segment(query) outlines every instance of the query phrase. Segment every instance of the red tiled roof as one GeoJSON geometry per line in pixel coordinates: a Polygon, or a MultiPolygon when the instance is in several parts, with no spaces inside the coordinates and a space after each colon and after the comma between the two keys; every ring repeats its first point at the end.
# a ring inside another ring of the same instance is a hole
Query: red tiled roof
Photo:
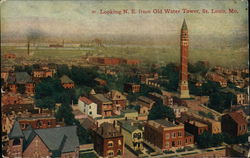
{"type": "Polygon", "coordinates": [[[89,104],[93,103],[93,101],[85,97],[80,97],[79,99],[83,102],[87,104],[89,104]]]}
{"type": "Polygon", "coordinates": [[[238,124],[247,124],[246,118],[245,120],[243,116],[241,113],[237,112],[231,112],[233,113],[229,113],[229,116],[238,124]]]}

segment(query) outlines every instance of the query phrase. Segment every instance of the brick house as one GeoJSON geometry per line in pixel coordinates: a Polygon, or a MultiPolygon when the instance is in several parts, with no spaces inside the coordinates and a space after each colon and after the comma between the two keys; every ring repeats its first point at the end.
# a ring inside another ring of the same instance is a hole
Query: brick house
{"type": "Polygon", "coordinates": [[[203,132],[208,131],[208,127],[207,125],[197,121],[192,121],[188,120],[184,123],[185,131],[186,131],[192,134],[193,136],[194,134],[194,139],[195,143],[197,141],[197,137],[203,133],[203,132]]]}
{"type": "Polygon", "coordinates": [[[213,134],[217,134],[221,133],[221,122],[216,120],[212,119],[202,116],[199,115],[193,112],[189,111],[185,112],[184,111],[181,115],[181,118],[178,119],[178,121],[183,123],[188,120],[198,121],[204,124],[208,125],[208,132],[212,133],[213,134]]]}
{"type": "Polygon", "coordinates": [[[227,87],[227,80],[222,76],[216,73],[212,73],[210,72],[206,74],[206,77],[210,80],[214,82],[218,82],[219,83],[221,87],[227,87]]]}
{"type": "Polygon", "coordinates": [[[34,94],[34,88],[35,86],[32,80],[30,75],[26,72],[13,72],[15,73],[10,73],[8,77],[7,84],[8,89],[12,92],[15,93],[19,92],[18,91],[18,87],[19,87],[23,86],[25,90],[24,90],[26,94],[34,94]]]}
{"type": "Polygon", "coordinates": [[[64,75],[60,78],[62,86],[66,89],[69,89],[74,88],[74,81],[71,80],[68,76],[64,75]]]}
{"type": "Polygon", "coordinates": [[[27,130],[22,131],[19,122],[15,121],[14,125],[9,135],[9,142],[7,154],[9,158],[22,157],[29,158],[52,157],[59,157],[63,158],[70,157],[79,157],[79,143],[76,126],[59,127],[55,128],[39,129],[32,129],[30,125],[27,130]]]}
{"type": "Polygon", "coordinates": [[[124,91],[130,93],[128,92],[136,93],[140,92],[140,85],[139,84],[131,83],[128,83],[124,84],[124,91]]]}
{"type": "Polygon", "coordinates": [[[248,123],[246,119],[244,117],[240,112],[232,112],[227,114],[226,114],[222,116],[221,120],[222,124],[222,131],[229,134],[233,136],[238,136],[246,134],[248,129],[247,130],[247,125],[248,123]]]}
{"type": "Polygon", "coordinates": [[[96,78],[94,79],[97,84],[101,86],[105,86],[107,84],[106,80],[100,79],[101,78],[96,78]]]}
{"type": "Polygon", "coordinates": [[[124,59],[123,58],[122,63],[130,65],[136,65],[140,64],[140,61],[136,59],[124,59]]]}
{"type": "Polygon", "coordinates": [[[120,92],[116,90],[112,90],[106,94],[106,97],[112,101],[113,103],[113,113],[119,115],[121,110],[125,108],[127,100],[125,96],[120,92]]]}
{"type": "Polygon", "coordinates": [[[167,120],[162,119],[160,120],[150,120],[145,124],[144,131],[144,139],[150,143],[156,146],[162,150],[174,150],[178,149],[183,148],[186,146],[192,146],[194,143],[194,136],[184,130],[184,124],[179,123],[179,124],[170,122],[167,120]]]}
{"type": "Polygon", "coordinates": [[[124,143],[123,136],[115,127],[113,123],[113,125],[109,123],[105,122],[98,127],[98,128],[94,130],[93,135],[94,150],[98,153],[99,156],[104,157],[122,157],[124,153],[124,143]]]}
{"type": "Polygon", "coordinates": [[[90,95],[90,99],[94,101],[96,104],[97,102],[97,113],[105,117],[108,116],[112,116],[113,114],[113,102],[107,98],[102,94],[92,94],[94,95],[90,95]]]}
{"type": "Polygon", "coordinates": [[[13,53],[6,53],[5,55],[4,53],[4,58],[7,59],[16,59],[16,55],[13,53]]]}
{"type": "Polygon", "coordinates": [[[38,129],[51,128],[55,128],[56,126],[56,118],[47,114],[39,114],[35,115],[31,115],[27,117],[17,117],[17,121],[18,121],[20,125],[22,130],[26,130],[27,129],[29,125],[34,129],[38,129]]]}
{"type": "Polygon", "coordinates": [[[36,69],[38,70],[33,70],[32,72],[32,76],[35,78],[42,78],[53,77],[53,70],[47,69],[36,69]]]}

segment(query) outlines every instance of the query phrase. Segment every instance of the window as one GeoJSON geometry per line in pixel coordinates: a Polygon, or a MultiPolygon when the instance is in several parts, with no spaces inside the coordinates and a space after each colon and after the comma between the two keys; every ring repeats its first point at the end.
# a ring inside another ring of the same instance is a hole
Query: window
{"type": "Polygon", "coordinates": [[[108,147],[112,147],[113,145],[113,141],[109,141],[108,143],[108,147]]]}
{"type": "Polygon", "coordinates": [[[89,109],[91,109],[91,106],[89,106],[89,109]]]}
{"type": "Polygon", "coordinates": [[[172,138],[175,138],[176,136],[174,131],[172,134],[172,138]]]}
{"type": "Polygon", "coordinates": [[[20,145],[20,143],[21,143],[19,139],[14,139],[13,144],[14,145],[20,145]]]}
{"type": "Polygon", "coordinates": [[[114,154],[114,152],[112,151],[108,151],[108,155],[111,156],[115,155],[114,154]]]}
{"type": "Polygon", "coordinates": [[[47,123],[49,127],[52,123],[50,121],[49,120],[47,123]]]}
{"type": "Polygon", "coordinates": [[[166,147],[169,147],[169,142],[167,140],[166,145],[166,147]]]}
{"type": "Polygon", "coordinates": [[[121,140],[118,140],[118,145],[122,145],[121,140]]]}
{"type": "Polygon", "coordinates": [[[92,112],[90,110],[89,115],[92,115],[92,112]]]}
{"type": "Polygon", "coordinates": [[[175,147],[175,142],[173,140],[172,145],[172,147],[175,147]]]}
{"type": "Polygon", "coordinates": [[[192,138],[190,138],[190,144],[192,142],[192,138]]]}
{"type": "Polygon", "coordinates": [[[180,130],[178,133],[178,137],[181,137],[182,136],[182,132],[180,130]]]}
{"type": "Polygon", "coordinates": [[[170,134],[168,132],[166,135],[166,139],[169,139],[170,138],[170,134]]]}
{"type": "Polygon", "coordinates": [[[185,142],[186,143],[188,143],[188,139],[186,137],[185,142]]]}
{"type": "Polygon", "coordinates": [[[122,154],[121,150],[118,150],[117,155],[122,155],[122,154]]]}

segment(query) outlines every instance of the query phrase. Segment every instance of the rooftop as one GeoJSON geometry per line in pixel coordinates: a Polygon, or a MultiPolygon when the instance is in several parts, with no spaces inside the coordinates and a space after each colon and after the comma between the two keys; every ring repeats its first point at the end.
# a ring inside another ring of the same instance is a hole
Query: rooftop
{"type": "Polygon", "coordinates": [[[96,94],[94,95],[93,96],[93,97],[100,101],[104,103],[108,103],[106,102],[111,103],[113,103],[111,101],[102,94],[96,94]]]}
{"type": "Polygon", "coordinates": [[[105,122],[101,124],[100,127],[99,126],[96,132],[97,133],[104,138],[120,137],[123,135],[118,131],[116,129],[113,125],[114,124],[112,124],[105,122]]]}
{"type": "Polygon", "coordinates": [[[87,104],[89,104],[93,103],[93,101],[85,97],[81,97],[78,99],[87,104]]]}
{"type": "Polygon", "coordinates": [[[63,75],[60,79],[62,83],[74,83],[68,76],[64,75],[63,75]]]}

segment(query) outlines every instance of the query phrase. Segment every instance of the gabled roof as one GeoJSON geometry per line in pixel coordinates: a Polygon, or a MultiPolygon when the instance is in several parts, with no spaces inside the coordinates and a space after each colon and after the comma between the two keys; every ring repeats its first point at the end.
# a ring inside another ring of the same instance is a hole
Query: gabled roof
{"type": "Polygon", "coordinates": [[[31,129],[23,131],[26,140],[26,144],[25,148],[29,147],[28,146],[32,141],[35,137],[35,136],[39,136],[44,143],[52,153],[57,154],[63,153],[66,152],[74,152],[77,147],[79,147],[79,142],[77,134],[77,130],[76,126],[68,126],[64,127],[60,127],[43,129],[31,129]]]}
{"type": "Polygon", "coordinates": [[[9,74],[7,81],[8,83],[13,84],[22,84],[31,83],[32,81],[31,76],[26,72],[17,72],[9,74]]]}
{"type": "Polygon", "coordinates": [[[62,83],[74,83],[68,76],[64,75],[60,78],[61,82],[62,83]]]}
{"type": "Polygon", "coordinates": [[[139,100],[149,104],[154,103],[155,103],[155,101],[151,99],[150,99],[147,97],[143,96],[139,96],[138,99],[139,100]]]}
{"type": "Polygon", "coordinates": [[[88,105],[92,103],[93,103],[93,101],[85,97],[80,97],[79,100],[80,100],[86,104],[88,104],[88,105]]]}
{"type": "Polygon", "coordinates": [[[19,121],[15,121],[13,126],[9,134],[9,138],[11,139],[15,138],[19,138],[24,137],[24,135],[22,131],[19,123],[17,122],[19,121]]]}
{"type": "Polygon", "coordinates": [[[26,72],[15,72],[16,82],[18,84],[23,84],[32,82],[31,76],[26,72]]]}
{"type": "Polygon", "coordinates": [[[109,92],[110,99],[113,100],[126,100],[126,97],[125,96],[121,94],[122,93],[116,90],[111,90],[113,91],[109,92]]]}
{"type": "Polygon", "coordinates": [[[232,112],[228,114],[237,124],[247,124],[246,118],[245,120],[243,116],[241,113],[237,112],[232,112]]]}
{"type": "Polygon", "coordinates": [[[102,94],[96,94],[92,96],[94,97],[94,98],[104,103],[113,103],[111,101],[102,94]]]}
{"type": "Polygon", "coordinates": [[[101,136],[104,138],[120,137],[123,135],[118,131],[116,129],[112,124],[105,122],[101,124],[99,128],[98,128],[96,132],[101,136]]]}

